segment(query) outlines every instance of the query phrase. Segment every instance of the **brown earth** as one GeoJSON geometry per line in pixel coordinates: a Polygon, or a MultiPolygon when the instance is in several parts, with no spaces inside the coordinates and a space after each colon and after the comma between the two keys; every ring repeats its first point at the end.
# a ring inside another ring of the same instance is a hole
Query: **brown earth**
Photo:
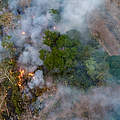
{"type": "Polygon", "coordinates": [[[99,42],[104,48],[108,53],[110,56],[115,55],[120,55],[120,1],[118,0],[105,0],[105,4],[99,8],[97,9],[99,10],[94,11],[94,16],[93,14],[89,20],[89,26],[92,31],[93,35],[97,37],[99,41],[99,42]]]}

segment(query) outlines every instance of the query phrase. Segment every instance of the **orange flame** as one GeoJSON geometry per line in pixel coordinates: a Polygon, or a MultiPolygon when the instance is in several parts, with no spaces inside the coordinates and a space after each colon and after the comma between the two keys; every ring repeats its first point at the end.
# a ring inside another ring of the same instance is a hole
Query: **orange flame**
{"type": "Polygon", "coordinates": [[[28,76],[33,77],[34,75],[34,73],[28,73],[28,76]]]}
{"type": "Polygon", "coordinates": [[[19,70],[20,74],[18,77],[20,79],[22,79],[23,75],[24,77],[25,71],[26,70],[20,70],[22,69],[19,70]]]}
{"type": "Polygon", "coordinates": [[[19,78],[18,85],[20,88],[22,86],[22,82],[23,80],[22,79],[25,73],[25,70],[20,69],[19,71],[20,73],[18,77],[19,78]]]}
{"type": "Polygon", "coordinates": [[[22,84],[24,80],[23,78],[25,74],[29,77],[33,77],[34,75],[34,73],[27,73],[27,75],[24,69],[20,69],[19,72],[20,73],[18,77],[19,81],[18,80],[18,85],[21,89],[22,88],[22,84]]]}

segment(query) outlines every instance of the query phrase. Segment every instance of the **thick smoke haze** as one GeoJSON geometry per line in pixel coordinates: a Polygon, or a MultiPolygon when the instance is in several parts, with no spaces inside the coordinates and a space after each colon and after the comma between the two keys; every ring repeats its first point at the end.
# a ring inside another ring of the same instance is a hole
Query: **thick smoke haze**
{"type": "Polygon", "coordinates": [[[18,63],[21,68],[26,70],[28,72],[34,72],[37,68],[37,67],[42,65],[44,64],[42,60],[40,60],[39,56],[40,56],[39,52],[41,49],[45,49],[49,50],[51,49],[47,46],[43,44],[43,34],[44,30],[48,28],[53,30],[55,24],[58,31],[62,32],[62,33],[72,29],[79,29],[79,31],[83,25],[84,27],[87,23],[84,22],[85,18],[88,13],[90,13],[96,8],[101,5],[102,1],[90,0],[68,0],[43,0],[9,0],[9,8],[13,13],[14,15],[18,15],[18,12],[21,16],[17,23],[16,22],[16,27],[11,33],[10,29],[9,35],[13,36],[12,37],[11,41],[13,42],[17,49],[18,53],[18,63]],[[58,24],[55,23],[52,16],[51,15],[49,10],[53,8],[54,9],[58,9],[62,8],[61,15],[61,22],[58,24]]]}
{"type": "MultiPolygon", "coordinates": [[[[50,99],[46,101],[44,108],[41,112],[40,110],[40,117],[37,117],[36,120],[39,120],[44,118],[44,116],[46,116],[45,119],[48,120],[111,120],[116,119],[114,120],[119,120],[120,110],[120,86],[115,85],[111,86],[102,87],[98,88],[90,89],[89,92],[85,93],[84,92],[77,89],[73,88],[64,87],[59,85],[58,88],[57,92],[54,97],[50,97],[50,99]]],[[[40,100],[40,98],[39,97],[35,104],[38,104],[40,100]]],[[[40,109],[40,105],[36,107],[40,109]]],[[[41,107],[43,107],[42,104],[41,107]]]]}
{"type": "Polygon", "coordinates": [[[43,72],[39,70],[35,72],[35,74],[30,83],[28,83],[29,87],[29,88],[33,89],[35,87],[40,86],[38,87],[42,88],[44,84],[43,73],[43,72]]]}
{"type": "MultiPolygon", "coordinates": [[[[29,5],[29,0],[9,0],[9,9],[12,11],[14,15],[17,15],[19,10],[21,17],[16,24],[16,28],[12,31],[10,30],[8,34],[12,36],[11,40],[15,45],[17,49],[18,53],[18,65],[22,68],[29,72],[35,72],[35,74],[31,81],[28,84],[29,88],[32,89],[38,85],[41,89],[44,84],[43,71],[37,70],[37,67],[44,64],[42,60],[40,60],[39,55],[40,57],[39,50],[44,49],[50,50],[50,48],[43,44],[43,39],[44,33],[43,35],[44,30],[48,28],[52,30],[55,24],[56,26],[56,30],[63,33],[72,29],[83,30],[87,27],[86,17],[89,19],[89,15],[95,10],[102,6],[104,1],[102,0],[31,0],[31,2],[29,5]],[[53,18],[49,12],[51,8],[56,9],[61,9],[61,20],[58,24],[54,22],[53,18]],[[25,3],[22,1],[26,1],[25,3]],[[24,3],[24,7],[22,7],[24,3]]],[[[115,86],[97,88],[91,89],[87,94],[81,91],[73,88],[69,88],[58,86],[58,90],[54,98],[50,99],[46,102],[46,108],[41,111],[39,120],[41,119],[42,115],[47,114],[48,116],[46,120],[111,120],[113,114],[120,115],[119,110],[120,112],[120,86],[114,85],[115,86]],[[55,103],[59,103],[58,107],[55,103]]],[[[3,59],[2,55],[4,52],[0,40],[0,60],[3,59]]],[[[29,89],[28,92],[29,94],[29,89]]]]}
{"type": "MultiPolygon", "coordinates": [[[[50,1],[46,0],[42,1],[40,0],[36,0],[31,3],[31,7],[26,8],[23,12],[22,6],[21,9],[21,18],[18,22],[18,27],[11,33],[13,37],[12,40],[17,47],[20,48],[21,48],[22,52],[18,61],[21,65],[28,66],[28,64],[30,69],[30,66],[32,71],[33,66],[35,69],[37,65],[38,66],[42,65],[42,61],[39,58],[39,50],[42,49],[49,49],[47,46],[43,45],[43,38],[42,40],[43,32],[44,30],[49,27],[52,22],[52,18],[49,12],[49,9],[54,8],[56,8],[57,4],[54,0],[50,1]]],[[[21,1],[17,0],[18,1],[13,0],[9,2],[9,6],[11,10],[12,10],[14,14],[16,13],[17,15],[17,10],[19,9],[21,1]]],[[[32,73],[34,70],[33,68],[33,70],[32,73]]]]}
{"type": "Polygon", "coordinates": [[[61,15],[61,23],[59,23],[57,27],[61,32],[65,32],[72,29],[85,30],[86,26],[87,28],[87,23],[86,18],[89,19],[89,15],[96,9],[100,8],[103,3],[104,3],[103,0],[64,0],[64,2],[62,4],[63,9],[61,15]]]}
{"type": "Polygon", "coordinates": [[[38,68],[36,67],[43,65],[43,61],[39,59],[39,52],[33,47],[28,45],[27,47],[26,45],[24,52],[20,55],[19,59],[18,63],[19,62],[20,65],[22,63],[21,67],[24,69],[28,68],[27,69],[27,71],[32,72],[38,68]]]}
{"type": "Polygon", "coordinates": [[[21,17],[17,24],[18,24],[18,27],[11,33],[10,33],[13,37],[12,36],[12,40],[17,47],[17,48],[21,48],[22,52],[18,61],[21,65],[26,66],[27,71],[31,70],[29,68],[31,68],[32,73],[37,67],[38,66],[42,65],[42,61],[39,58],[39,50],[42,49],[48,49],[49,51],[49,47],[45,46],[43,43],[43,32],[46,28],[50,28],[55,26],[52,26],[56,23],[52,22],[54,21],[49,11],[53,8],[53,9],[57,9],[62,8],[61,15],[61,22],[58,24],[55,25],[57,26],[57,30],[63,32],[73,29],[79,29],[80,31],[81,27],[88,25],[85,23],[85,19],[87,15],[97,8],[102,4],[102,0],[97,1],[95,0],[73,0],[75,1],[69,0],[62,0],[64,1],[58,0],[43,0],[45,1],[39,0],[31,1],[31,4],[29,0],[24,1],[22,0],[9,0],[9,7],[11,11],[15,14],[19,14],[17,13],[19,9],[20,14],[21,12],[21,17]],[[28,69],[27,69],[28,65],[29,67],[28,69]],[[20,6],[23,5],[24,3],[24,6],[20,6]],[[25,7],[26,5],[26,9],[25,7]]]}

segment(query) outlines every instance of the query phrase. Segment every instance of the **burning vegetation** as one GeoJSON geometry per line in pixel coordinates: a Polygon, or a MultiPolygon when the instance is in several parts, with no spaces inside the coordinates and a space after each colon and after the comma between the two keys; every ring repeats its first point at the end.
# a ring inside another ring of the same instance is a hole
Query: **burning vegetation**
{"type": "Polygon", "coordinates": [[[19,73],[18,77],[19,81],[18,79],[18,85],[21,89],[23,86],[23,84],[27,78],[28,80],[29,78],[34,76],[34,73],[30,73],[32,72],[28,73],[23,69],[19,69],[19,73]]]}
{"type": "MultiPolygon", "coordinates": [[[[102,38],[93,34],[89,28],[87,22],[88,18],[96,9],[100,9],[104,2],[97,2],[93,0],[92,3],[88,0],[83,1],[79,0],[70,1],[66,0],[43,0],[45,1],[37,0],[2,0],[0,3],[1,6],[0,11],[0,120],[69,120],[112,120],[111,119],[119,120],[120,116],[120,95],[119,97],[120,88],[119,84],[120,76],[120,56],[111,56],[108,51],[104,50],[100,42],[102,38]]],[[[102,10],[102,12],[107,12],[102,10]]]]}

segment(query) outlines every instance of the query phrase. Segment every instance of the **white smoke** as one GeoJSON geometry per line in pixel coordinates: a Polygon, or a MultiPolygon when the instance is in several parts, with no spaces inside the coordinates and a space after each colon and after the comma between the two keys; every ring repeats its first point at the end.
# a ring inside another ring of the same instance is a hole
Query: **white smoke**
{"type": "MultiPolygon", "coordinates": [[[[26,8],[22,14],[21,15],[21,19],[17,22],[18,26],[14,31],[10,33],[13,37],[12,36],[12,40],[17,48],[21,48],[21,54],[18,60],[18,63],[27,70],[29,71],[27,72],[32,72],[39,66],[43,65],[43,61],[40,60],[39,55],[40,57],[39,50],[42,49],[48,49],[49,51],[49,47],[43,44],[43,31],[48,27],[52,20],[52,18],[49,12],[49,9],[54,8],[56,8],[59,4],[58,5],[56,1],[55,3],[55,0],[50,1],[46,0],[42,1],[40,0],[36,0],[31,2],[31,7],[26,8]]],[[[17,12],[17,9],[21,8],[21,10],[23,6],[21,6],[20,5],[21,2],[23,2],[23,0],[20,1],[16,0],[10,0],[9,3],[9,7],[13,12],[13,13],[17,12]]]]}
{"type": "Polygon", "coordinates": [[[89,90],[89,92],[85,93],[81,91],[74,88],[71,88],[73,89],[67,87],[59,86],[58,90],[55,96],[54,96],[46,102],[46,107],[40,112],[40,116],[37,119],[37,120],[42,119],[43,116],[46,115],[46,120],[57,120],[55,119],[63,120],[61,119],[70,120],[110,120],[109,118],[115,119],[116,116],[112,115],[114,113],[119,114],[120,116],[119,108],[120,110],[120,93],[119,95],[120,90],[120,86],[116,86],[115,84],[115,86],[111,86],[96,88],[89,90]],[[112,113],[111,112],[112,110],[112,113]]]}
{"type": "MultiPolygon", "coordinates": [[[[20,67],[20,68],[24,69],[28,72],[34,72],[38,67],[39,66],[43,65],[43,61],[39,58],[40,54],[39,52],[41,49],[45,49],[49,50],[51,49],[47,46],[43,44],[43,35],[44,30],[48,28],[52,23],[52,18],[50,12],[49,14],[50,9],[55,8],[57,9],[59,7],[59,3],[54,0],[13,0],[9,0],[9,9],[16,15],[18,14],[18,10],[20,13],[19,13],[21,17],[16,24],[16,27],[12,32],[11,29],[9,34],[12,35],[12,39],[11,39],[16,47],[19,55],[18,56],[18,64],[20,67]]],[[[31,81],[28,85],[31,89],[37,86],[41,87],[44,83],[43,76],[43,72],[41,71],[36,71],[34,76],[31,81]]]]}
{"type": "Polygon", "coordinates": [[[35,74],[32,79],[30,83],[28,83],[29,88],[32,89],[35,87],[37,87],[42,88],[44,84],[43,73],[41,70],[39,70],[35,72],[35,74]]]}
{"type": "Polygon", "coordinates": [[[50,49],[49,47],[43,44],[43,31],[53,25],[54,21],[50,13],[50,9],[60,9],[58,8],[62,7],[63,11],[61,11],[61,22],[57,25],[57,29],[60,31],[64,32],[71,29],[81,29],[81,26],[86,26],[83,23],[87,14],[92,12],[92,10],[93,10],[99,6],[102,2],[101,0],[96,1],[96,0],[70,0],[62,0],[64,1],[58,0],[43,0],[45,1],[39,0],[29,0],[9,0],[9,9],[13,11],[13,13],[17,12],[18,9],[21,9],[18,11],[21,11],[21,19],[17,22],[18,25],[15,30],[10,33],[13,37],[12,36],[12,40],[17,48],[21,48],[22,51],[19,53],[21,53],[20,57],[18,61],[21,65],[22,66],[26,67],[27,70],[31,70],[32,73],[37,67],[38,66],[42,65],[42,62],[39,57],[40,56],[38,52],[42,49],[50,49]],[[24,3],[24,7],[23,5],[24,3]]]}
{"type": "Polygon", "coordinates": [[[1,39],[0,40],[0,62],[9,56],[9,52],[3,47],[1,39]]]}
{"type": "Polygon", "coordinates": [[[20,0],[10,0],[8,1],[9,7],[11,10],[16,9],[17,9],[19,1],[20,0]]]}
{"type": "Polygon", "coordinates": [[[61,19],[61,23],[59,23],[57,27],[60,30],[58,31],[65,32],[72,29],[79,29],[77,30],[85,29],[86,26],[87,28],[87,23],[86,18],[89,19],[89,16],[93,11],[94,10],[98,8],[103,4],[103,0],[64,0],[63,4],[62,7],[63,5],[63,10],[61,14],[62,15],[61,19]]]}
{"type": "MultiPolygon", "coordinates": [[[[87,26],[87,22],[85,20],[93,11],[94,10],[102,5],[103,1],[104,0],[48,0],[32,0],[31,5],[31,7],[26,8],[23,13],[22,12],[21,19],[17,22],[18,26],[15,30],[10,33],[12,36],[12,40],[20,52],[21,53],[18,59],[18,63],[25,69],[30,72],[32,72],[36,70],[38,66],[39,66],[43,65],[43,61],[40,60],[39,56],[39,50],[42,49],[50,49],[49,47],[44,45],[43,42],[43,31],[52,25],[53,20],[49,12],[49,9],[54,8],[52,9],[57,9],[62,6],[61,17],[61,22],[56,26],[57,30],[61,32],[65,32],[71,29],[78,29],[78,30],[82,29],[87,26]]],[[[57,117],[60,120],[64,119],[65,118],[71,120],[102,120],[106,116],[108,111],[116,108],[116,106],[120,104],[120,86],[102,88],[96,88],[87,93],[83,93],[79,90],[68,88],[62,87],[60,86],[57,93],[53,99],[46,104],[46,107],[40,114],[48,114],[48,116],[46,120],[56,120],[57,117]],[[59,102],[59,106],[55,106],[57,102],[58,104],[59,102]]],[[[27,84],[31,89],[37,86],[41,88],[44,85],[43,72],[39,70],[37,71],[36,71],[34,76],[31,81],[27,84]]],[[[14,12],[12,13],[16,13],[17,9],[20,8],[20,0],[9,0],[9,8],[14,12]]],[[[41,119],[41,115],[40,116],[39,120],[41,119]]],[[[0,52],[1,50],[1,45],[0,47],[0,52]]]]}
{"type": "Polygon", "coordinates": [[[19,59],[18,63],[19,61],[19,64],[21,64],[23,69],[26,69],[26,71],[31,72],[32,72],[36,69],[38,68],[36,67],[43,65],[43,61],[39,59],[39,53],[34,47],[30,46],[26,46],[24,52],[20,55],[19,59]]]}
{"type": "MultiPolygon", "coordinates": [[[[20,67],[24,69],[28,72],[34,72],[37,68],[39,66],[43,65],[43,61],[39,59],[40,53],[38,52],[42,49],[46,49],[49,50],[51,49],[47,46],[43,44],[43,33],[47,28],[51,28],[51,26],[53,27],[54,22],[53,18],[50,13],[50,9],[58,9],[62,6],[61,17],[61,21],[60,23],[56,25],[57,30],[61,32],[65,32],[71,29],[80,29],[87,24],[85,21],[86,16],[89,14],[100,5],[102,4],[102,0],[75,0],[26,0],[9,0],[9,8],[15,15],[19,14],[17,12],[19,11],[20,16],[21,16],[17,23],[16,27],[12,32],[11,29],[9,35],[12,35],[12,40],[16,47],[19,55],[18,59],[18,63],[20,67]]],[[[41,81],[43,81],[42,71],[39,71],[35,73],[35,75],[34,79],[32,79],[31,83],[29,83],[30,88],[32,88],[36,86],[41,84],[41,81]]]]}

